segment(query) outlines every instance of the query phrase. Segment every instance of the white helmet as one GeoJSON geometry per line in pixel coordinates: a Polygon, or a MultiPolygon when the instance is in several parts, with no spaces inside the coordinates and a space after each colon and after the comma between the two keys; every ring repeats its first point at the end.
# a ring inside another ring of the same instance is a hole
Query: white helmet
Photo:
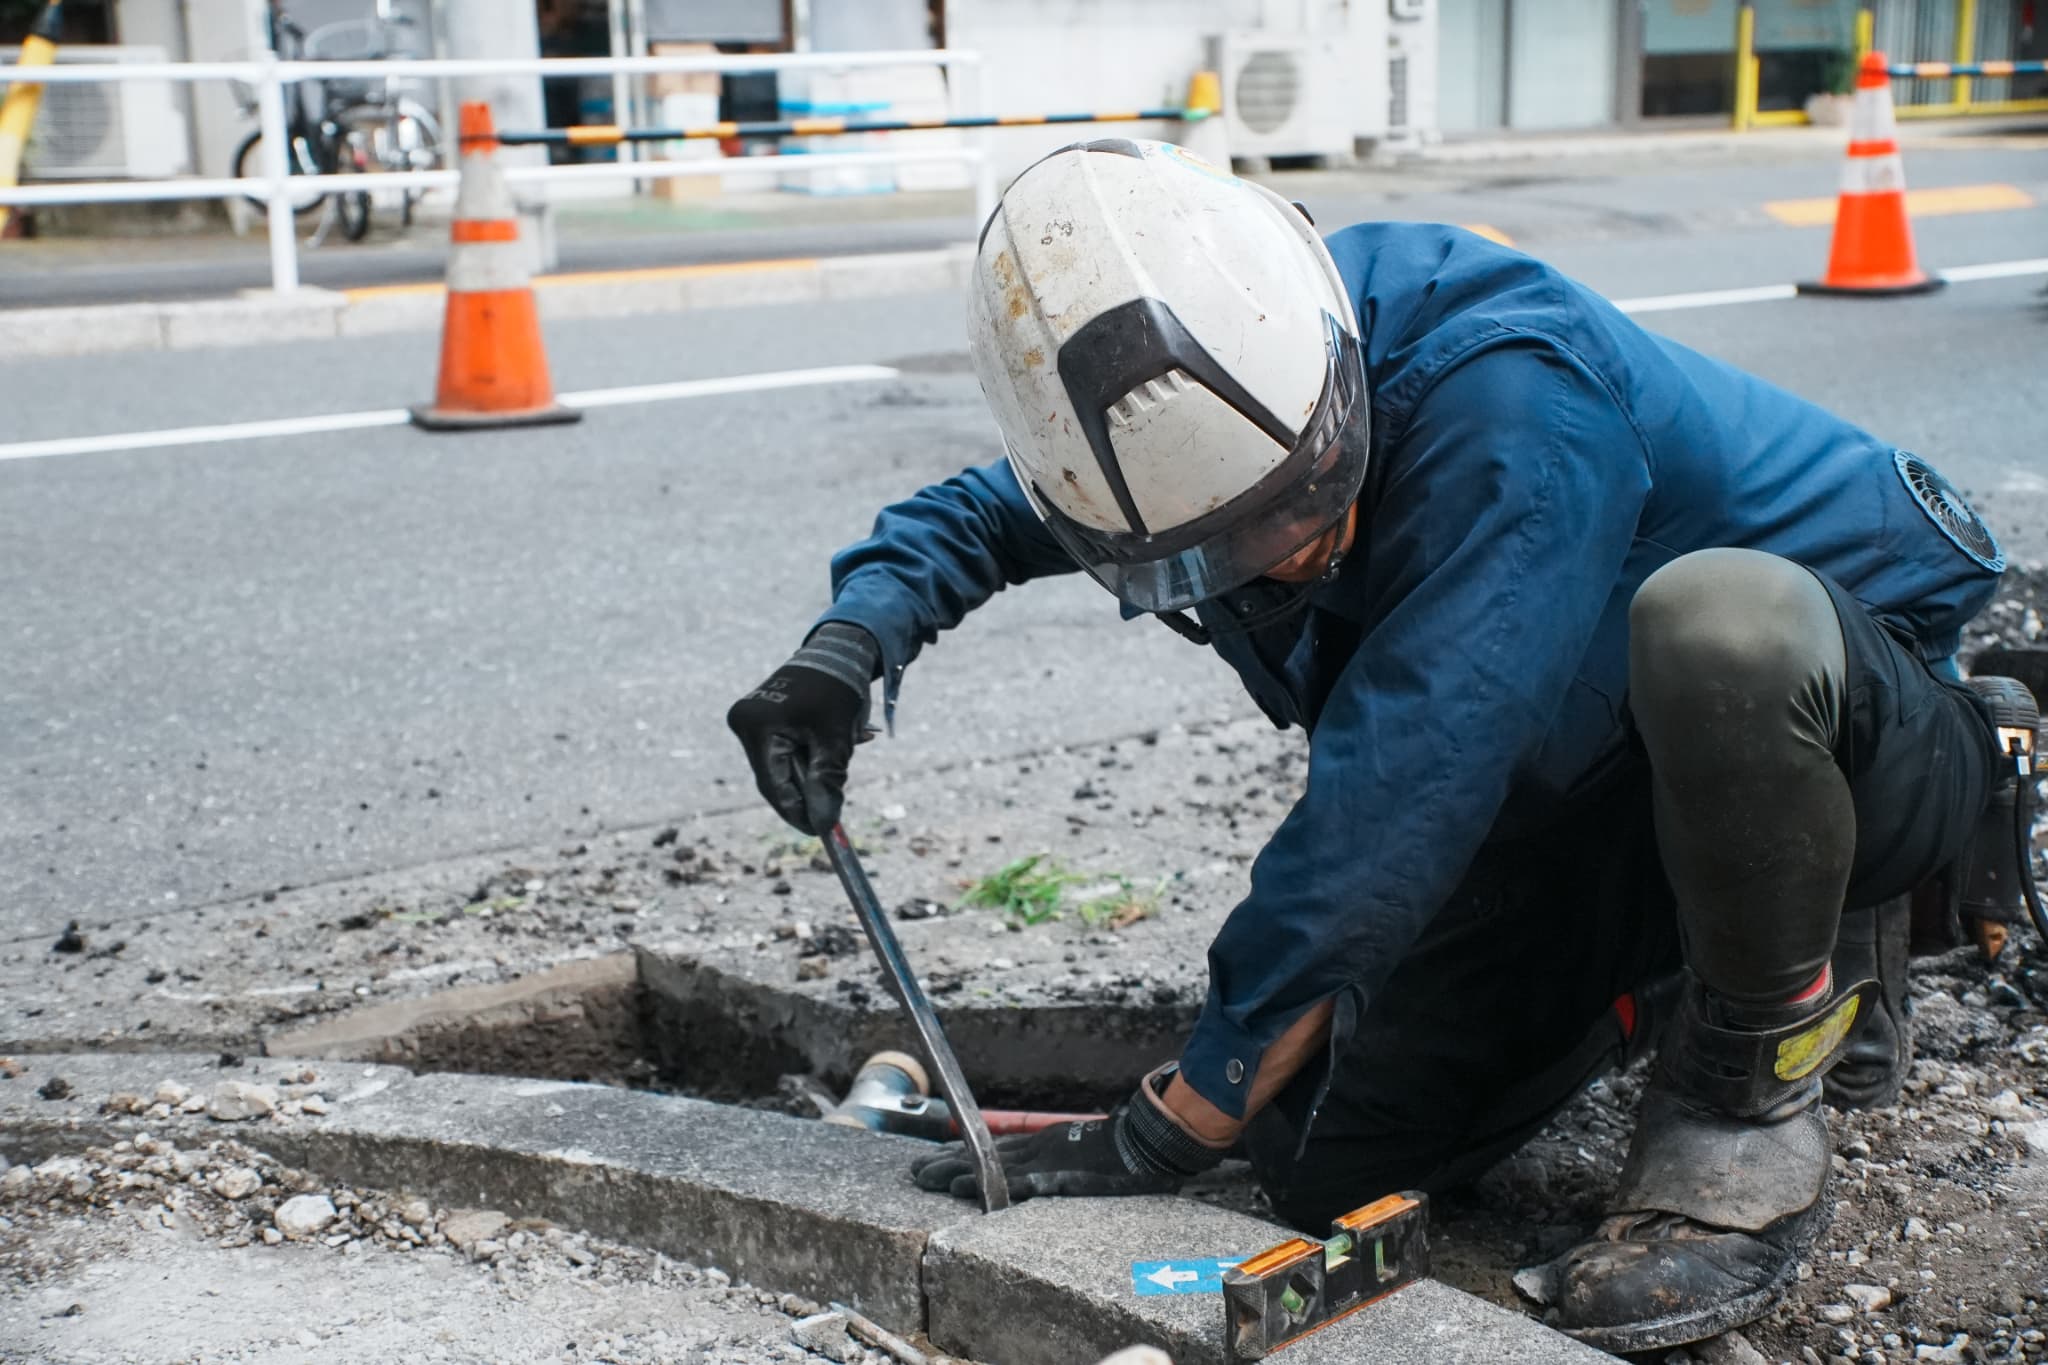
{"type": "Polygon", "coordinates": [[[1357,497],[1367,469],[1369,406],[1353,308],[1326,247],[1305,215],[1274,193],[1206,163],[1175,144],[1106,138],[1062,148],[1027,169],[1009,187],[982,234],[969,291],[969,342],[977,375],[1005,439],[1012,468],[1050,531],[1090,574],[1135,609],[1169,613],[1241,585],[1277,565],[1332,527],[1357,497]]]}

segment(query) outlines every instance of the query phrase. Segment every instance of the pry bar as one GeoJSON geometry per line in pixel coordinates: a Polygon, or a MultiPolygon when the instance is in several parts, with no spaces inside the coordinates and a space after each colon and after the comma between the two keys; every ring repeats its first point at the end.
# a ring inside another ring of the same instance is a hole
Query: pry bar
{"type": "Polygon", "coordinates": [[[1006,1179],[985,1120],[969,1089],[957,1059],[873,891],[859,859],[841,825],[835,824],[823,840],[828,859],[836,872],[893,989],[912,1021],[975,1163],[984,1212],[992,1212],[1009,1207],[1006,1179]]]}

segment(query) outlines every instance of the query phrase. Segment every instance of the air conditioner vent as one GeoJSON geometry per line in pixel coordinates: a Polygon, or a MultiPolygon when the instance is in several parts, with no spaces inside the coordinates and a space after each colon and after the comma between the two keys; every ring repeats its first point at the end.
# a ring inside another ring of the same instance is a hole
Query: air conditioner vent
{"type": "Polygon", "coordinates": [[[1350,55],[1353,47],[1336,39],[1263,31],[1221,33],[1211,42],[1214,66],[1222,75],[1223,118],[1227,121],[1231,154],[1240,157],[1350,157],[1358,131],[1354,124],[1378,121],[1378,81],[1363,82],[1350,55]],[[1360,119],[1353,112],[1367,111],[1360,119]]]}
{"type": "MultiPolygon", "coordinates": [[[[46,84],[29,140],[23,170],[33,180],[161,179],[180,174],[189,168],[190,154],[185,121],[170,81],[148,80],[46,84]]],[[[71,45],[58,48],[56,59],[60,64],[163,63],[166,55],[160,47],[71,45]]],[[[19,60],[19,49],[0,47],[0,66],[19,60]]]]}
{"type": "Polygon", "coordinates": [[[1301,95],[1301,74],[1296,55],[1285,51],[1265,50],[1254,52],[1238,71],[1236,84],[1238,116],[1247,128],[1256,133],[1269,134],[1279,130],[1294,114],[1301,95]]]}
{"type": "Polygon", "coordinates": [[[56,84],[46,85],[33,128],[34,164],[58,167],[122,163],[122,132],[112,88],[104,85],[56,84]]]}

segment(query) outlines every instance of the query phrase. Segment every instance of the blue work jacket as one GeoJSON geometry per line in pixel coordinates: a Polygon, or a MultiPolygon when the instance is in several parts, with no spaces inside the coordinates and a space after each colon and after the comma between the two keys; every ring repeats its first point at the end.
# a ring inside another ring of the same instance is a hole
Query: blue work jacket
{"type": "MultiPolygon", "coordinates": [[[[1372,400],[1372,451],[1355,546],[1336,577],[1316,590],[1306,613],[1255,634],[1218,634],[1213,643],[1270,718],[1309,731],[1307,789],[1253,864],[1250,889],[1211,945],[1208,999],[1181,1060],[1187,1082],[1229,1115],[1242,1115],[1264,1048],[1312,1006],[1334,999],[1340,1038],[1452,892],[1483,842],[1540,828],[1626,754],[1627,612],[1635,591],[1655,569],[1687,551],[1734,545],[1770,552],[1826,572],[1933,665],[1953,655],[1961,628],[1992,594],[2003,560],[1941,527],[1908,487],[1903,456],[1871,435],[1759,379],[1643,330],[1602,298],[1537,260],[1448,226],[1377,222],[1337,231],[1326,240],[1357,307],[1372,400]]],[[[1005,462],[970,469],[881,512],[870,537],[834,557],[832,619],[863,626],[880,642],[889,701],[916,651],[1007,584],[1077,568],[1043,529],[1005,462]]],[[[1214,601],[1197,610],[1207,620],[1231,606],[1214,601]]]]}

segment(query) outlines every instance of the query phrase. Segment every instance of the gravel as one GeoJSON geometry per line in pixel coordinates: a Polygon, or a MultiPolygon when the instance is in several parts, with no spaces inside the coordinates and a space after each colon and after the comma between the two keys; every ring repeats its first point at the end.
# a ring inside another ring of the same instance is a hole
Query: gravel
{"type": "MultiPolygon", "coordinates": [[[[123,924],[127,953],[104,961],[27,944],[0,953],[0,1027],[23,1039],[82,1038],[91,1046],[252,1048],[264,1028],[447,987],[510,980],[539,967],[644,940],[771,958],[804,993],[886,999],[822,856],[752,808],[655,831],[576,836],[564,845],[260,897],[200,916],[123,924]]],[[[1206,938],[1242,892],[1247,866],[1306,778],[1301,742],[1254,719],[1208,720],[1102,744],[1023,755],[879,786],[855,832],[933,997],[1150,1006],[1200,999],[1206,938]],[[1026,928],[960,904],[967,884],[1011,860],[1044,849],[1077,873],[1160,888],[1152,915],[1114,931],[1066,918],[1026,928]]],[[[1962,952],[1916,964],[1911,994],[1919,1053],[1900,1106],[1835,1117],[1835,1222],[1783,1306],[1744,1332],[1743,1345],[1770,1361],[1870,1365],[1943,1358],[1990,1363],[2048,1358],[2048,959],[2024,930],[1997,965],[1962,952]],[[1890,1302],[1867,1310],[1850,1296],[1849,1285],[1884,1291],[1890,1302]]],[[[509,1221],[472,1236],[460,1220],[492,1210],[438,1210],[407,1194],[305,1188],[224,1140],[203,1151],[162,1153],[184,1216],[215,1219],[190,1245],[247,1257],[446,1263],[474,1293],[583,1282],[661,1288],[694,1313],[748,1292],[723,1275],[509,1221]],[[330,1225],[287,1238],[282,1206],[309,1194],[333,1205],[330,1225]],[[234,1200],[215,1192],[214,1182],[245,1168],[264,1183],[234,1200]]],[[[1513,1269],[1556,1256],[1597,1219],[1626,1151],[1641,1075],[1601,1080],[1536,1139],[1472,1186],[1436,1202],[1432,1239],[1438,1277],[1514,1308],[1513,1269]]],[[[102,1169],[47,1163],[0,1172],[0,1256],[64,1255],[65,1219],[17,1210],[70,1199],[71,1217],[105,1229],[102,1169]]],[[[2023,567],[1966,639],[1965,653],[2042,637],[2048,577],[2023,567]]],[[[790,1323],[822,1308],[780,1297],[749,1307],[744,1342],[701,1357],[747,1363],[791,1359],[790,1323]]],[[[246,1084],[228,1081],[198,1096],[168,1084],[132,1101],[138,1113],[261,1110],[246,1084]]],[[[1257,1214],[1266,1210],[1241,1166],[1230,1165],[1191,1192],[1257,1214]]],[[[326,1107],[311,1085],[282,1085],[268,1123],[326,1107]]],[[[505,1056],[525,1074],[561,1074],[544,1047],[505,1056]]],[[[808,1080],[793,1076],[790,1106],[816,1112],[808,1080]]],[[[238,1117],[224,1133],[261,1142],[254,1119],[238,1117]]],[[[589,1078],[648,1085],[649,1069],[589,1078]]],[[[45,1072],[22,1084],[64,1086],[45,1072]]]]}
{"type": "Polygon", "coordinates": [[[286,1359],[449,1361],[564,1361],[638,1365],[770,1365],[827,1359],[851,1365],[891,1365],[890,1357],[854,1342],[837,1313],[838,1334],[812,1329],[823,1354],[791,1337],[792,1318],[816,1318],[816,1303],[737,1282],[721,1268],[697,1266],[492,1210],[444,1210],[417,1196],[326,1184],[229,1137],[183,1147],[148,1135],[8,1169],[0,1182],[0,1359],[64,1360],[69,1365],[221,1365],[286,1359]]]}

